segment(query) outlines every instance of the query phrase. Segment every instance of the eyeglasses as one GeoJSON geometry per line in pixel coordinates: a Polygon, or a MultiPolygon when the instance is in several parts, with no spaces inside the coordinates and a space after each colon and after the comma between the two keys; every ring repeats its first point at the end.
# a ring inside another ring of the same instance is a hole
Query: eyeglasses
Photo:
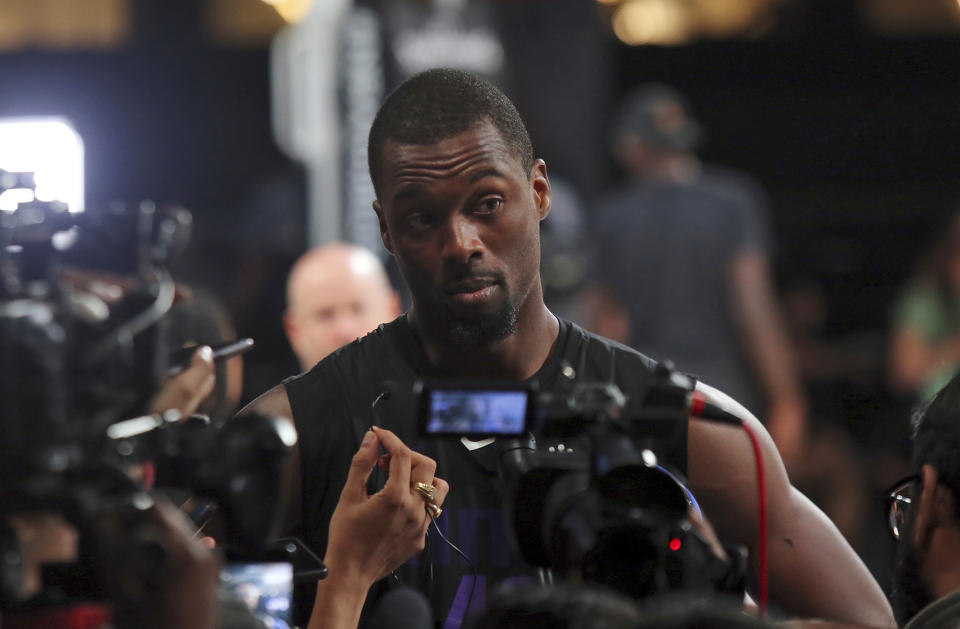
{"type": "Polygon", "coordinates": [[[884,494],[885,513],[890,531],[895,540],[899,540],[904,527],[908,521],[914,501],[919,497],[918,489],[921,479],[920,474],[914,474],[898,481],[884,494]]]}

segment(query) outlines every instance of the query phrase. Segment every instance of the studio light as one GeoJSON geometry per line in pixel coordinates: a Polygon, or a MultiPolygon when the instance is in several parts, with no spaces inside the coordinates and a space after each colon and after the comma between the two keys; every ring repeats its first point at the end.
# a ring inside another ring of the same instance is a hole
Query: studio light
{"type": "MultiPolygon", "coordinates": [[[[61,117],[25,117],[21,118],[0,118],[0,170],[15,172],[35,172],[36,198],[43,201],[59,200],[67,203],[70,211],[82,211],[84,204],[84,152],[82,139],[69,121],[61,117]]],[[[0,195],[0,211],[15,211],[18,202],[32,200],[33,194],[28,190],[8,190],[0,195]]]]}

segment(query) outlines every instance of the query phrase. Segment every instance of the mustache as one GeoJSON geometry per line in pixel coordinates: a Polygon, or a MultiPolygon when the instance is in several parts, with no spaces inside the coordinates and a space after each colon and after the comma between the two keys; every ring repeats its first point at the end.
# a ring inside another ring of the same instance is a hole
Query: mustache
{"type": "Polygon", "coordinates": [[[457,269],[452,269],[444,274],[440,287],[443,292],[450,293],[476,290],[483,287],[503,282],[505,278],[502,273],[491,270],[465,267],[457,269]]]}

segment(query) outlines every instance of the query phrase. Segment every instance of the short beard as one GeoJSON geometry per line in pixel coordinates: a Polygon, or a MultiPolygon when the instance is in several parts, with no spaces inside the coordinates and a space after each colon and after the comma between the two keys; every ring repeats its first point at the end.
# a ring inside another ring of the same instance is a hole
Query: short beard
{"type": "Polygon", "coordinates": [[[470,319],[455,318],[450,312],[444,312],[442,316],[444,320],[440,324],[439,329],[443,331],[446,342],[452,346],[462,351],[469,351],[490,345],[507,337],[516,332],[517,327],[518,309],[511,303],[507,302],[499,311],[470,319]]]}
{"type": "Polygon", "coordinates": [[[934,597],[924,582],[921,575],[922,560],[919,553],[910,543],[908,539],[902,539],[897,549],[897,556],[891,600],[897,620],[903,626],[925,607],[933,601],[934,597]]]}

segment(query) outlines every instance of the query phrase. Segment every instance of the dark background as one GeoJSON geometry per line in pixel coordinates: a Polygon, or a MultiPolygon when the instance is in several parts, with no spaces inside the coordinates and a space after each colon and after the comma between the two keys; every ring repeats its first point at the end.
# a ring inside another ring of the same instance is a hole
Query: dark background
{"type": "Polygon", "coordinates": [[[708,44],[678,49],[621,49],[620,54],[620,87],[649,78],[673,82],[689,95],[708,134],[703,156],[714,161],[739,167],[757,176],[770,194],[779,246],[778,265],[784,279],[807,275],[823,283],[831,304],[831,325],[837,330],[884,325],[889,301],[934,233],[960,205],[960,182],[957,177],[960,154],[960,126],[956,108],[960,71],[960,46],[957,41],[932,40],[887,41],[854,31],[841,37],[819,33],[785,42],[708,44]]]}
{"type": "MultiPolygon", "coordinates": [[[[506,91],[515,99],[530,128],[535,146],[552,170],[576,185],[587,206],[619,177],[605,148],[605,131],[617,98],[639,82],[658,81],[673,84],[686,94],[706,131],[705,159],[751,172],[767,190],[777,242],[776,270],[780,288],[805,280],[822,288],[828,310],[824,336],[871,335],[870,350],[879,355],[892,301],[921,253],[960,205],[960,116],[960,36],[887,38],[864,27],[853,0],[795,0],[760,40],[705,41],[680,47],[628,47],[615,40],[594,0],[502,0],[496,9],[508,62],[506,91]]],[[[214,42],[202,25],[201,3],[190,0],[132,0],[133,26],[130,42],[105,52],[24,50],[0,53],[0,116],[59,114],[71,118],[85,142],[87,206],[146,198],[182,204],[194,212],[196,227],[192,256],[179,278],[212,291],[226,302],[241,334],[257,338],[257,349],[246,357],[248,374],[261,370],[247,400],[289,373],[272,368],[293,362],[282,333],[283,277],[291,259],[306,243],[299,241],[278,256],[260,226],[302,212],[303,176],[278,150],[271,136],[268,44],[232,46],[214,42]],[[273,202],[282,211],[256,220],[250,216],[273,202]]],[[[852,432],[886,443],[905,429],[906,411],[884,396],[880,366],[870,383],[826,392],[829,400],[841,399],[852,432]]],[[[882,575],[891,554],[872,505],[869,530],[862,547],[873,570],[882,575]]]]}
{"type": "MultiPolygon", "coordinates": [[[[759,41],[706,42],[673,48],[626,47],[605,31],[592,1],[503,3],[509,24],[503,33],[512,68],[508,90],[516,97],[547,163],[578,185],[588,201],[617,177],[599,136],[616,97],[638,81],[657,80],[672,83],[687,94],[707,131],[704,157],[753,173],[768,190],[779,247],[777,260],[780,279],[810,278],[822,284],[830,303],[830,331],[884,327],[890,302],[924,246],[959,204],[960,127],[955,108],[960,96],[960,38],[885,38],[863,29],[851,2],[807,2],[782,17],[775,30],[759,41]],[[589,107],[572,108],[566,94],[593,94],[589,107]],[[575,119],[559,128],[560,113],[568,110],[575,119]]],[[[27,50],[0,55],[0,115],[64,114],[73,120],[86,143],[88,205],[145,198],[181,203],[196,214],[198,242],[227,243],[237,215],[265,180],[292,168],[271,139],[267,46],[228,47],[210,42],[200,25],[198,2],[141,0],[134,3],[134,34],[128,45],[106,52],[51,52],[27,50]]]]}

